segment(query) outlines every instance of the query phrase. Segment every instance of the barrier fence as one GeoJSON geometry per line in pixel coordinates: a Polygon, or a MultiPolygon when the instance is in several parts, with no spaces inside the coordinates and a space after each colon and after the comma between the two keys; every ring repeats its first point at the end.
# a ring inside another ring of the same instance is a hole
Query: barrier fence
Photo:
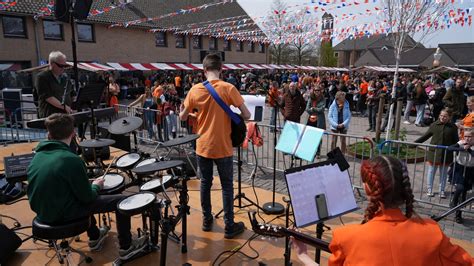
{"type": "MultiPolygon", "coordinates": [[[[326,131],[320,144],[320,150],[313,162],[304,161],[275,150],[274,135],[279,138],[282,128],[262,123],[257,125],[263,138],[263,143],[262,147],[257,147],[242,149],[241,158],[244,164],[260,167],[266,169],[273,169],[273,158],[276,158],[276,169],[281,172],[292,167],[305,165],[327,159],[326,154],[331,150],[333,138],[338,138],[337,146],[341,147],[341,138],[345,138],[346,148],[342,150],[350,166],[350,175],[353,186],[358,189],[362,189],[362,181],[360,177],[360,166],[362,161],[379,154],[392,155],[407,163],[410,178],[413,192],[417,201],[437,206],[448,207],[456,188],[450,182],[452,175],[445,174],[452,164],[453,168],[460,167],[452,163],[459,151],[454,151],[445,146],[405,142],[401,141],[390,140],[377,145],[368,137],[345,134],[338,134],[326,131]],[[427,195],[429,177],[435,167],[437,171],[433,179],[432,185],[434,196],[427,195]],[[439,163],[434,165],[429,163],[431,156],[436,156],[440,158],[439,163]],[[444,187],[446,198],[441,198],[438,189],[440,185],[444,187]],[[442,171],[443,178],[439,178],[442,171]]],[[[116,105],[117,117],[137,116],[143,119],[143,125],[138,131],[138,139],[143,143],[157,143],[192,133],[193,123],[180,121],[178,113],[172,112],[164,114],[157,110],[147,109],[139,107],[129,107],[125,105],[116,105]]],[[[28,108],[19,108],[9,114],[9,119],[6,119],[0,127],[0,144],[29,141],[36,141],[46,139],[46,130],[26,128],[26,122],[37,118],[36,109],[28,108]],[[17,118],[19,113],[21,113],[21,119],[17,118]]],[[[464,211],[473,212],[472,203],[464,211]]]]}
{"type": "MultiPolygon", "coordinates": [[[[383,154],[395,156],[406,163],[411,181],[412,189],[417,201],[437,206],[448,207],[456,190],[453,178],[454,173],[466,174],[467,168],[455,163],[457,157],[461,151],[447,146],[405,142],[403,141],[389,140],[379,144],[379,154],[383,154]],[[428,189],[431,187],[433,195],[428,195],[428,189]],[[446,197],[441,197],[441,191],[444,191],[446,197]]],[[[472,204],[466,208],[473,212],[472,204]]]]}

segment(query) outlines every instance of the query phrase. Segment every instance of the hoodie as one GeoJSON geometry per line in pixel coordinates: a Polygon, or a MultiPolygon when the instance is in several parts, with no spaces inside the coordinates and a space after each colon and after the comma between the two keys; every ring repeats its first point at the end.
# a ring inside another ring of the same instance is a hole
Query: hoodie
{"type": "Polygon", "coordinates": [[[32,210],[36,213],[39,220],[46,223],[55,223],[62,222],[77,218],[77,213],[84,208],[84,206],[93,202],[97,197],[100,187],[89,183],[84,162],[80,157],[70,151],[69,146],[60,141],[42,141],[35,149],[36,153],[28,168],[27,177],[29,183],[27,193],[29,202],[32,210]]]}

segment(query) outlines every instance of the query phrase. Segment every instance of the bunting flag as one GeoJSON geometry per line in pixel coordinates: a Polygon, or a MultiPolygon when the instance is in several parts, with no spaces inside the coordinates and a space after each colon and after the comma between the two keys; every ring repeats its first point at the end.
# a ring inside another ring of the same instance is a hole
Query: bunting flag
{"type": "Polygon", "coordinates": [[[0,10],[3,10],[16,6],[17,2],[16,0],[0,0],[0,10]]]}
{"type": "MultiPolygon", "coordinates": [[[[92,9],[89,11],[88,18],[98,15],[104,14],[109,12],[117,8],[125,8],[125,6],[133,2],[134,1],[125,2],[127,1],[120,0],[119,4],[115,4],[99,9],[92,9]]],[[[45,7],[42,7],[34,17],[37,19],[43,17],[49,16],[53,16],[54,14],[55,3],[54,1],[50,1],[45,7]]]]}

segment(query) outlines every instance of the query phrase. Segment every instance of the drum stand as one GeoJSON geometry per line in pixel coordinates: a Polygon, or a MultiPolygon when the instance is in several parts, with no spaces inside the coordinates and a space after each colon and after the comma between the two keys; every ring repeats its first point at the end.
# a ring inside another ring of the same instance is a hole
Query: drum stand
{"type": "Polygon", "coordinates": [[[168,210],[170,209],[171,201],[170,199],[165,200],[164,213],[163,217],[160,221],[161,226],[161,230],[160,237],[161,235],[160,250],[160,266],[166,266],[167,243],[171,232],[173,237],[174,238],[181,239],[181,253],[187,253],[187,215],[189,215],[190,208],[188,205],[188,190],[187,186],[188,176],[181,177],[181,184],[177,184],[175,187],[179,192],[179,205],[175,206],[178,208],[178,212],[177,216],[172,215],[168,215],[168,210]],[[182,225],[182,230],[181,237],[177,236],[174,231],[175,227],[180,220],[182,225]]]}

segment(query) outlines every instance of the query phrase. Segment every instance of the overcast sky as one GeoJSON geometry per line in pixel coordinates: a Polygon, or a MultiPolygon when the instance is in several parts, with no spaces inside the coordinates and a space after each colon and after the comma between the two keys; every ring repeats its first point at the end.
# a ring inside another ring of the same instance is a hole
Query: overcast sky
{"type": "MultiPolygon", "coordinates": [[[[474,42],[474,22],[471,26],[467,26],[467,24],[463,27],[456,25],[452,26],[450,29],[436,32],[426,37],[422,42],[426,47],[437,47],[438,43],[453,43],[474,42]]],[[[242,7],[252,18],[256,18],[257,23],[262,20],[262,16],[268,15],[272,10],[273,0],[237,0],[242,7]]],[[[335,14],[365,12],[366,9],[372,9],[377,6],[380,7],[380,1],[373,1],[369,4],[360,4],[358,8],[354,6],[336,9],[330,13],[335,14]]],[[[295,5],[306,5],[310,7],[320,6],[317,4],[312,4],[310,0],[282,0],[288,7],[288,12],[296,12],[299,7],[295,5]]],[[[341,22],[333,26],[336,28],[365,24],[364,23],[376,22],[376,18],[369,18],[362,20],[359,17],[357,20],[349,22],[341,22]]],[[[474,16],[474,0],[456,0],[455,8],[473,8],[470,14],[474,16]]],[[[316,13],[311,11],[311,16],[317,17],[321,17],[324,12],[320,12],[316,13]]],[[[342,40],[336,40],[332,43],[335,45],[342,40]]],[[[347,3],[354,2],[350,0],[346,0],[347,3]]],[[[359,2],[363,3],[365,1],[361,0],[359,2]]]]}

